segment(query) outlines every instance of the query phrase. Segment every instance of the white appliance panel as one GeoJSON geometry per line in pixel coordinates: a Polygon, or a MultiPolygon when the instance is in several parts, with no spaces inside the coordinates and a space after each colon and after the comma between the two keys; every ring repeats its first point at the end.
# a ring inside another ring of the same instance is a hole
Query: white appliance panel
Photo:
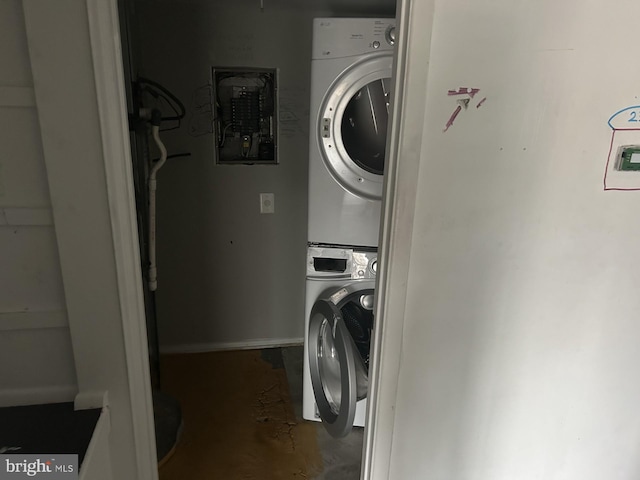
{"type": "Polygon", "coordinates": [[[392,57],[392,46],[388,40],[394,23],[394,19],[315,19],[314,24],[314,38],[311,85],[309,175],[309,242],[343,245],[376,247],[378,243],[383,175],[365,165],[352,160],[345,130],[354,125],[354,120],[348,113],[350,99],[377,91],[380,122],[376,117],[375,103],[371,102],[371,121],[379,138],[386,138],[386,116],[389,110],[380,109],[380,99],[390,84],[392,57]]]}

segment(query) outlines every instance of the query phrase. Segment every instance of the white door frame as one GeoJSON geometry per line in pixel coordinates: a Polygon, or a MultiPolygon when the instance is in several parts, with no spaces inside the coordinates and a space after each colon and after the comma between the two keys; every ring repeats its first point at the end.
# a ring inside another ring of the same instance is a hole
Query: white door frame
{"type": "MultiPolygon", "coordinates": [[[[402,334],[416,189],[421,149],[432,21],[435,0],[398,0],[396,57],[393,68],[395,80],[392,121],[387,148],[387,166],[380,247],[376,313],[379,320],[375,328],[369,393],[366,436],[364,445],[362,478],[368,480],[387,480],[392,444],[398,373],[401,366],[402,334]]],[[[87,0],[95,77],[103,140],[108,193],[117,263],[132,408],[134,412],[151,411],[147,349],[146,326],[143,306],[135,209],[123,74],[122,58],[116,0],[87,0]]],[[[140,478],[157,478],[152,415],[135,416],[136,445],[139,452],[149,453],[139,458],[140,478]]]]}
{"type": "Polygon", "coordinates": [[[388,480],[393,440],[398,381],[402,360],[402,340],[415,206],[418,174],[421,155],[431,38],[435,0],[398,0],[396,16],[396,54],[393,67],[394,80],[391,121],[388,131],[383,202],[381,226],[375,316],[377,320],[374,328],[370,374],[367,420],[363,450],[363,465],[361,479],[366,480],[388,480]]]}
{"type": "Polygon", "coordinates": [[[155,433],[148,354],[148,345],[138,238],[136,208],[126,102],[126,97],[117,0],[86,0],[95,80],[105,165],[105,170],[115,256],[131,406],[133,414],[134,439],[138,464],[138,479],[156,480],[158,476],[155,433]]]}
{"type": "Polygon", "coordinates": [[[21,0],[41,136],[44,163],[46,167],[72,346],[79,392],[75,399],[76,409],[108,407],[111,429],[108,455],[113,459],[113,474],[122,479],[154,480],[158,478],[145,320],[128,135],[116,0],[21,0]]]}

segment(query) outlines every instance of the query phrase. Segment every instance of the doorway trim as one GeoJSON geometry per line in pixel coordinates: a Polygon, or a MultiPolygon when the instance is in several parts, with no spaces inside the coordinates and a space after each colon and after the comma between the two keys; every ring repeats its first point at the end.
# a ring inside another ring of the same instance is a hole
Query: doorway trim
{"type": "Polygon", "coordinates": [[[361,478],[365,480],[388,480],[391,468],[398,386],[402,362],[403,333],[417,188],[417,182],[422,150],[428,73],[435,0],[398,0],[396,15],[396,52],[392,69],[394,81],[392,103],[392,114],[388,131],[379,253],[379,262],[375,314],[377,320],[374,327],[372,359],[361,478]]]}
{"type": "Polygon", "coordinates": [[[142,285],[135,198],[132,168],[121,43],[117,0],[86,0],[98,108],[113,242],[116,264],[117,280],[124,341],[137,464],[138,479],[157,480],[158,474],[154,420],[148,354],[148,344],[142,285]]]}
{"type": "MultiPolygon", "coordinates": [[[[401,363],[402,337],[413,222],[422,139],[431,35],[423,33],[432,26],[435,0],[420,1],[398,0],[397,13],[397,50],[393,65],[394,85],[392,123],[389,130],[387,146],[387,169],[385,181],[377,289],[376,317],[386,319],[376,323],[374,338],[365,441],[363,448],[362,480],[388,480],[391,458],[397,389],[401,363]]],[[[131,405],[134,416],[134,431],[138,462],[138,479],[157,480],[157,465],[148,361],[148,351],[140,266],[140,258],[130,153],[121,46],[119,31],[117,0],[87,0],[91,45],[102,136],[110,211],[116,260],[131,405]]]]}

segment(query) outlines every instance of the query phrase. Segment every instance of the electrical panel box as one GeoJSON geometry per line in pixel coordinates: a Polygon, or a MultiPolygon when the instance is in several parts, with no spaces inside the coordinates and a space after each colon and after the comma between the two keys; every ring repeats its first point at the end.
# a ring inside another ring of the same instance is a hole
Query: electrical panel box
{"type": "Polygon", "coordinates": [[[213,67],[212,71],[214,108],[214,136],[216,159],[217,164],[277,164],[277,127],[277,70],[273,69],[213,67]]]}
{"type": "Polygon", "coordinates": [[[640,171],[640,145],[634,145],[632,146],[624,146],[620,147],[619,153],[618,164],[618,170],[623,171],[640,171]]]}

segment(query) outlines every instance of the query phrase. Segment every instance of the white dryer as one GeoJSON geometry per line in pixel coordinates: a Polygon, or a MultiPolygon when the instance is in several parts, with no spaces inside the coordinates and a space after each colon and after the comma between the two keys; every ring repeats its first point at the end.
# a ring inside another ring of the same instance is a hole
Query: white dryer
{"type": "Polygon", "coordinates": [[[365,422],[370,343],[373,326],[374,293],[377,257],[374,249],[362,250],[347,248],[313,246],[308,249],[307,264],[305,340],[304,344],[303,417],[309,420],[322,421],[330,434],[335,437],[346,436],[353,426],[364,426],[365,422]]]}
{"type": "Polygon", "coordinates": [[[309,180],[309,220],[308,239],[309,243],[374,247],[378,245],[383,179],[391,80],[393,47],[395,39],[395,19],[331,18],[314,19],[311,77],[309,180]]]}

